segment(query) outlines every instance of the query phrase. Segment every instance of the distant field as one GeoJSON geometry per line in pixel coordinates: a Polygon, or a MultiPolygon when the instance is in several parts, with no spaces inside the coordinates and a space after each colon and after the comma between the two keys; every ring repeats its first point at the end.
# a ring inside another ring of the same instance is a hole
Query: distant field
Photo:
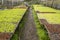
{"type": "Polygon", "coordinates": [[[21,9],[17,8],[16,9],[12,9],[0,10],[0,32],[14,32],[14,31],[16,28],[18,23],[22,18],[24,14],[26,11],[26,9],[22,9],[21,7],[21,9]]]}
{"type": "Polygon", "coordinates": [[[46,12],[53,12],[60,13],[60,10],[58,10],[48,7],[46,7],[42,5],[33,5],[35,10],[35,11],[46,12]]]}

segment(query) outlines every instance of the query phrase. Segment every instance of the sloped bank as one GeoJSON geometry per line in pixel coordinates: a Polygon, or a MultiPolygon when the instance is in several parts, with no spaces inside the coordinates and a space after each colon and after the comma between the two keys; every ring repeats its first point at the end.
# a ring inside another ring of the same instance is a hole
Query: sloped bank
{"type": "Polygon", "coordinates": [[[44,26],[45,25],[42,25],[39,21],[36,13],[33,7],[32,7],[34,19],[37,30],[37,33],[39,40],[50,40],[49,36],[48,35],[47,31],[44,26]]]}
{"type": "Polygon", "coordinates": [[[10,40],[20,40],[20,34],[22,34],[21,31],[25,23],[26,19],[25,18],[27,17],[25,17],[27,13],[29,8],[28,7],[22,18],[18,25],[18,26],[15,31],[15,32],[11,38],[10,40]]]}

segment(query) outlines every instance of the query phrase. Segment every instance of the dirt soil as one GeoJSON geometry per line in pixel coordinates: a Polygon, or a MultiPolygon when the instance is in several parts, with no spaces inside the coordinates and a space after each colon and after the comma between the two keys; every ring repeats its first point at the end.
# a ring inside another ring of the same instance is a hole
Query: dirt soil
{"type": "Polygon", "coordinates": [[[40,19],[41,24],[45,25],[47,29],[50,33],[60,33],[60,24],[50,24],[46,21],[48,20],[42,19],[40,19]]]}
{"type": "Polygon", "coordinates": [[[12,34],[10,33],[0,33],[0,40],[9,40],[11,38],[12,34]]]}
{"type": "Polygon", "coordinates": [[[60,40],[60,24],[50,24],[44,19],[40,19],[41,24],[43,24],[47,30],[51,40],[60,40]]]}
{"type": "Polygon", "coordinates": [[[20,39],[21,40],[38,40],[37,34],[36,33],[36,29],[33,16],[31,8],[30,8],[28,12],[27,18],[26,22],[22,31],[23,35],[19,35],[21,36],[20,39]]]}

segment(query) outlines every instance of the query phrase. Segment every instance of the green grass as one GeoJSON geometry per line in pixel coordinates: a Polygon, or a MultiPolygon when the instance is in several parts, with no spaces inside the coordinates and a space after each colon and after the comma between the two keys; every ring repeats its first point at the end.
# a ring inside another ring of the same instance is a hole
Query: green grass
{"type": "Polygon", "coordinates": [[[60,24],[60,14],[37,14],[39,19],[45,19],[51,24],[60,24]]]}
{"type": "Polygon", "coordinates": [[[0,32],[14,32],[16,27],[17,27],[18,22],[22,19],[23,16],[26,11],[26,9],[20,9],[16,8],[18,9],[12,9],[0,10],[0,32]]]}
{"type": "Polygon", "coordinates": [[[35,11],[46,12],[53,12],[60,13],[60,10],[58,10],[48,7],[41,5],[33,5],[35,10],[35,11]]]}
{"type": "Polygon", "coordinates": [[[39,40],[49,40],[49,38],[47,32],[44,27],[44,26],[41,25],[38,19],[37,15],[33,9],[33,15],[36,27],[37,31],[37,33],[39,40]]]}
{"type": "Polygon", "coordinates": [[[19,30],[15,30],[17,31],[15,32],[10,40],[19,40],[19,30]]]}

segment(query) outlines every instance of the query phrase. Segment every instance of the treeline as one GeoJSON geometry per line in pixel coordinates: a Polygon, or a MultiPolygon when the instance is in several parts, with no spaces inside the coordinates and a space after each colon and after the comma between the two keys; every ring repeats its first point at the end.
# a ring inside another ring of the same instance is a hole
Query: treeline
{"type": "Polygon", "coordinates": [[[52,7],[58,9],[60,9],[60,0],[41,0],[40,3],[46,6],[52,7]]]}
{"type": "Polygon", "coordinates": [[[56,9],[60,9],[60,0],[27,0],[33,4],[42,4],[46,6],[48,6],[56,9]]]}
{"type": "Polygon", "coordinates": [[[20,5],[22,2],[19,0],[0,0],[0,8],[12,8],[14,6],[20,5]]]}
{"type": "Polygon", "coordinates": [[[25,1],[30,3],[31,4],[43,4],[43,5],[51,7],[56,9],[60,9],[60,0],[0,0],[0,9],[1,7],[5,8],[3,7],[12,8],[14,6],[19,5],[23,2],[21,1],[25,1]]]}
{"type": "Polygon", "coordinates": [[[39,4],[43,4],[43,5],[51,7],[56,9],[60,9],[60,0],[32,0],[32,3],[39,4]]]}

